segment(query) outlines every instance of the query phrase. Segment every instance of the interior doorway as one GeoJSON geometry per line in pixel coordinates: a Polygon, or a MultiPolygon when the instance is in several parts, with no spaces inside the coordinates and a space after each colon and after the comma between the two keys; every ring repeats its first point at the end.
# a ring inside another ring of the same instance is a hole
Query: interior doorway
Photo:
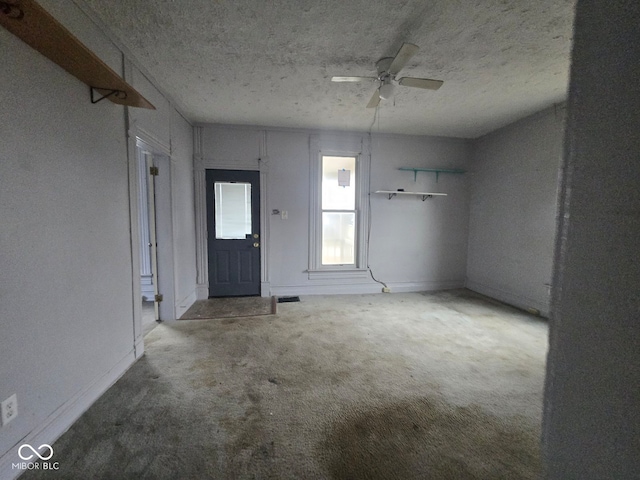
{"type": "Polygon", "coordinates": [[[138,139],[136,146],[138,178],[139,182],[138,195],[139,250],[140,266],[140,282],[142,309],[142,323],[143,335],[145,335],[155,327],[160,318],[159,313],[159,305],[157,247],[155,178],[159,169],[154,163],[154,156],[151,148],[142,141],[138,139]]]}
{"type": "Polygon", "coordinates": [[[261,243],[260,220],[260,172],[241,170],[206,170],[206,179],[208,246],[209,297],[246,296],[259,296],[261,292],[261,260],[260,253],[261,243]]]}

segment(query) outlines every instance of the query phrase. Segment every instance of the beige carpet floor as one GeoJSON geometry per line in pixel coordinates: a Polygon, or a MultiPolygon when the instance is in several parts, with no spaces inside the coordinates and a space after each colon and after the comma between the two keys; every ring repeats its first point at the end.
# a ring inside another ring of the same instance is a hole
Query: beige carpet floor
{"type": "Polygon", "coordinates": [[[59,472],[28,472],[23,478],[106,479],[504,479],[535,479],[541,476],[539,444],[544,367],[547,344],[547,322],[463,290],[424,294],[394,294],[303,297],[300,303],[280,304],[277,316],[162,323],[145,337],[146,354],[53,446],[59,472]]]}
{"type": "Polygon", "coordinates": [[[214,298],[196,301],[183,315],[179,320],[214,319],[256,316],[276,314],[276,302],[274,297],[259,297],[253,296],[251,297],[236,297],[214,298]]]}

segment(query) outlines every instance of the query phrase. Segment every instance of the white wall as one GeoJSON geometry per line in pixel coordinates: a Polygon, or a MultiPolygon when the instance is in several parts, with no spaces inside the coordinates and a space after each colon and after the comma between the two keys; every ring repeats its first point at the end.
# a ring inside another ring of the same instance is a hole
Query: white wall
{"type": "Polygon", "coordinates": [[[176,318],[180,317],[196,301],[196,277],[194,191],[193,170],[193,130],[190,124],[176,111],[172,109],[171,126],[172,139],[171,144],[172,175],[173,225],[175,295],[175,306],[176,318]]]}
{"type": "Polygon", "coordinates": [[[106,101],[93,106],[89,101],[87,87],[20,41],[4,29],[0,29],[0,47],[4,64],[0,72],[1,89],[0,208],[2,219],[0,273],[0,352],[0,395],[2,399],[17,392],[19,417],[0,431],[0,454],[13,450],[16,443],[40,429],[97,382],[114,380],[133,360],[132,284],[126,138],[123,108],[106,101]]]}
{"type": "MultiPolygon", "coordinates": [[[[3,60],[0,82],[0,198],[0,400],[17,393],[19,416],[0,430],[0,478],[11,478],[20,473],[10,465],[18,461],[17,446],[24,442],[38,444],[51,443],[134,362],[134,316],[139,267],[132,251],[130,198],[130,187],[134,185],[135,151],[129,160],[125,108],[110,102],[89,103],[89,88],[5,30],[0,28],[0,55],[3,60]]],[[[115,70],[122,73],[122,55],[71,2],[42,1],[43,5],[115,70]]],[[[159,128],[148,130],[165,132],[175,124],[176,164],[176,184],[187,191],[176,196],[175,211],[193,214],[191,196],[191,128],[173,114],[165,99],[167,113],[161,121],[149,114],[159,128]]],[[[193,221],[186,220],[176,227],[189,245],[176,247],[176,259],[193,265],[193,221]]],[[[176,291],[183,293],[195,288],[194,267],[180,268],[176,291]]]]}
{"type": "MultiPolygon", "coordinates": [[[[441,175],[436,185],[434,174],[419,174],[415,183],[412,173],[399,171],[398,167],[429,167],[466,168],[471,155],[471,143],[463,140],[428,137],[388,135],[374,135],[371,144],[372,154],[371,191],[386,189],[445,191],[449,196],[422,201],[416,197],[387,199],[384,195],[372,195],[371,202],[372,223],[370,265],[378,279],[388,283],[393,291],[413,291],[458,287],[464,284],[466,259],[468,210],[467,181],[464,175],[441,175]]],[[[278,295],[330,293],[379,292],[382,287],[368,278],[342,280],[310,279],[307,271],[309,262],[310,136],[325,133],[297,130],[205,125],[199,128],[201,141],[196,153],[196,173],[207,168],[252,168],[263,172],[265,184],[267,237],[263,234],[263,243],[266,247],[267,282],[270,293],[278,295]],[[287,220],[269,214],[274,209],[289,211],[287,220]]],[[[198,248],[201,256],[206,248],[203,231],[204,225],[200,225],[198,248]]],[[[200,194],[196,205],[201,217],[204,211],[204,196],[200,194]]],[[[367,134],[357,134],[363,139],[367,156],[369,141],[367,134]]],[[[206,285],[200,284],[200,296],[206,295],[206,285]]],[[[206,268],[206,264],[199,262],[199,270],[206,268]]],[[[335,137],[355,135],[335,133],[335,137]]]]}
{"type": "Polygon", "coordinates": [[[535,114],[474,141],[474,155],[470,178],[471,189],[467,283],[468,288],[519,307],[538,309],[544,317],[548,315],[554,240],[556,223],[558,174],[562,150],[563,129],[565,112],[563,107],[555,107],[535,114]]]}
{"type": "Polygon", "coordinates": [[[635,0],[596,2],[578,0],[567,119],[567,134],[562,172],[560,221],[553,280],[550,341],[547,369],[543,433],[543,444],[549,480],[638,479],[640,475],[640,267],[639,261],[640,217],[640,92],[638,88],[640,49],[640,4],[635,0]]]}
{"type": "Polygon", "coordinates": [[[143,140],[154,152],[159,166],[159,175],[156,179],[156,203],[159,286],[164,299],[160,306],[160,315],[162,320],[173,320],[178,318],[196,301],[195,230],[193,176],[193,128],[147,78],[129,61],[127,65],[126,77],[136,89],[156,107],[156,111],[144,109],[129,109],[129,132],[132,138],[137,137],[143,140]]]}
{"type": "Polygon", "coordinates": [[[469,198],[468,193],[469,177],[465,174],[440,174],[437,181],[434,173],[418,172],[415,182],[413,172],[399,171],[399,167],[430,168],[435,167],[469,169],[471,154],[471,141],[433,137],[397,135],[373,136],[371,191],[403,189],[407,191],[448,193],[446,197],[434,197],[423,202],[421,198],[410,196],[389,198],[385,195],[371,195],[372,213],[370,265],[376,278],[390,284],[393,291],[415,291],[461,287],[464,283],[467,251],[469,198]]]}

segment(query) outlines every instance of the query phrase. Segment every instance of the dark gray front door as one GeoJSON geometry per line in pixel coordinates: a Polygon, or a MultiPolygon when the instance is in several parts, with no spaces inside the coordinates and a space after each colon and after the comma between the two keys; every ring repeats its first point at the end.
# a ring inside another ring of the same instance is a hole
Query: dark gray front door
{"type": "Polygon", "coordinates": [[[261,243],[260,226],[260,200],[259,171],[222,170],[206,170],[207,192],[209,297],[260,295],[260,247],[261,243]]]}

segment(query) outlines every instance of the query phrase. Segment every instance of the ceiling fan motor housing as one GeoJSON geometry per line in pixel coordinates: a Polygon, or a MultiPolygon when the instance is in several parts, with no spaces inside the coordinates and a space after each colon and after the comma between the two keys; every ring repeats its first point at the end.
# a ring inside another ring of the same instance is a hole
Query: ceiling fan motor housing
{"type": "Polygon", "coordinates": [[[385,74],[390,76],[389,69],[394,59],[391,57],[386,57],[381,59],[376,63],[376,66],[379,77],[379,79],[382,80],[382,78],[385,74]]]}
{"type": "Polygon", "coordinates": [[[440,80],[436,80],[423,78],[403,77],[397,80],[396,77],[406,64],[417,52],[419,48],[416,44],[404,43],[403,44],[395,57],[386,57],[382,58],[376,62],[377,77],[369,76],[364,77],[360,76],[332,76],[332,81],[341,82],[379,81],[379,85],[367,105],[367,108],[377,108],[381,99],[388,99],[393,97],[395,87],[395,83],[404,86],[433,90],[439,89],[443,82],[440,80]]]}
{"type": "Polygon", "coordinates": [[[381,82],[378,90],[378,94],[381,99],[387,100],[393,97],[395,92],[395,88],[392,82],[395,78],[395,75],[391,74],[389,70],[394,58],[390,57],[386,57],[381,59],[375,64],[378,72],[378,80],[381,82]]]}

